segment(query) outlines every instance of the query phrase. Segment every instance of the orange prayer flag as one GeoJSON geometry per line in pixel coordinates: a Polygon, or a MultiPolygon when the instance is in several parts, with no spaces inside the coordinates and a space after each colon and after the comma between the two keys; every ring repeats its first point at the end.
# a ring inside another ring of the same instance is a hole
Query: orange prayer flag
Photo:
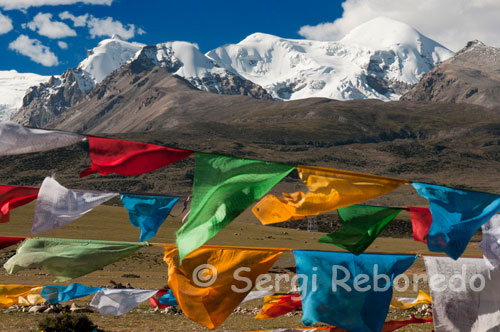
{"type": "Polygon", "coordinates": [[[295,294],[291,295],[278,295],[266,296],[264,299],[264,304],[262,308],[258,314],[254,318],[257,320],[267,320],[275,318],[293,311],[302,307],[300,296],[301,295],[295,294]]]}
{"type": "MultiPolygon", "coordinates": [[[[25,305],[30,302],[29,297],[32,294],[39,296],[40,292],[43,287],[39,286],[29,285],[10,284],[8,285],[0,285],[0,309],[8,308],[8,307],[18,303],[20,300],[27,302],[20,304],[25,305]]],[[[43,303],[45,300],[41,298],[43,303]]],[[[35,301],[33,302],[40,303],[35,301]]]]}
{"type": "Polygon", "coordinates": [[[256,217],[264,224],[269,224],[305,218],[344,207],[360,203],[391,192],[403,184],[408,184],[409,181],[367,174],[319,167],[297,166],[301,180],[309,187],[308,193],[298,192],[288,194],[283,192],[283,199],[273,195],[267,195],[256,204],[252,210],[256,217]]]}
{"type": "Polygon", "coordinates": [[[413,307],[419,304],[431,304],[431,296],[420,289],[417,298],[413,299],[399,298],[399,299],[394,297],[392,298],[390,306],[394,308],[404,309],[408,309],[413,307]]]}
{"type": "Polygon", "coordinates": [[[270,249],[227,247],[202,247],[192,252],[185,257],[180,266],[177,248],[165,247],[165,254],[164,259],[168,266],[168,284],[185,315],[190,319],[210,329],[214,329],[220,326],[252,289],[258,276],[266,272],[270,269],[281,254],[280,249],[270,249]]]}

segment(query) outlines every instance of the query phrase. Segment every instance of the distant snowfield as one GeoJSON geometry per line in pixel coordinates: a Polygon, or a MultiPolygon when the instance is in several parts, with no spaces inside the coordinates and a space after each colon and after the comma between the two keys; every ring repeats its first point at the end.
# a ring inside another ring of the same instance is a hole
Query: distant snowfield
{"type": "Polygon", "coordinates": [[[19,73],[13,69],[9,71],[0,71],[0,121],[5,121],[9,120],[22,104],[22,101],[27,89],[32,86],[34,86],[49,80],[50,76],[45,76],[29,73],[19,73]]]}

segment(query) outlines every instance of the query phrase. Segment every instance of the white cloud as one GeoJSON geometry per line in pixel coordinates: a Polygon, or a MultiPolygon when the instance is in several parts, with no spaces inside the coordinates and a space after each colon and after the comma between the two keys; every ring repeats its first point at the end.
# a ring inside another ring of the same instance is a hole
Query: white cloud
{"type": "Polygon", "coordinates": [[[134,37],[136,33],[140,35],[146,33],[142,28],[136,29],[136,25],[130,24],[124,26],[121,22],[113,20],[113,18],[109,17],[102,19],[91,16],[87,23],[87,25],[92,38],[103,36],[108,36],[110,37],[116,34],[117,35],[126,40],[130,39],[134,37]]]}
{"type": "Polygon", "coordinates": [[[376,17],[383,16],[404,22],[414,27],[428,37],[455,51],[459,50],[470,40],[478,39],[491,46],[500,46],[500,0],[423,0],[419,1],[409,0],[346,0],[342,5],[344,9],[342,17],[330,23],[324,23],[314,26],[303,26],[298,33],[307,39],[326,40],[338,40],[355,27],[376,17]]]}
{"type": "Polygon", "coordinates": [[[39,35],[45,36],[52,39],[62,38],[70,36],[76,36],[76,32],[63,22],[56,21],[52,21],[52,14],[48,13],[38,13],[31,22],[27,23],[27,27],[33,31],[37,31],[39,35]]]}
{"type": "Polygon", "coordinates": [[[42,44],[39,40],[35,39],[31,39],[25,35],[20,35],[16,40],[12,41],[9,45],[9,49],[10,49],[28,57],[33,61],[41,64],[48,67],[60,64],[56,55],[50,51],[50,48],[42,44]]]}
{"type": "Polygon", "coordinates": [[[32,7],[49,6],[66,5],[70,5],[80,3],[92,5],[111,5],[114,0],[0,0],[0,7],[1,7],[7,10],[18,9],[26,9],[32,7]]]}
{"type": "Polygon", "coordinates": [[[12,30],[13,28],[12,21],[9,17],[4,15],[0,12],[0,35],[3,34],[4,34],[12,30]]]}
{"type": "Polygon", "coordinates": [[[79,15],[81,16],[76,16],[72,14],[67,11],[65,11],[59,14],[59,18],[63,20],[69,20],[73,21],[74,28],[75,27],[85,27],[89,16],[89,14],[79,15]]]}
{"type": "Polygon", "coordinates": [[[68,48],[68,44],[66,42],[62,41],[58,41],[58,43],[57,43],[60,48],[62,49],[66,49],[68,48]]]}

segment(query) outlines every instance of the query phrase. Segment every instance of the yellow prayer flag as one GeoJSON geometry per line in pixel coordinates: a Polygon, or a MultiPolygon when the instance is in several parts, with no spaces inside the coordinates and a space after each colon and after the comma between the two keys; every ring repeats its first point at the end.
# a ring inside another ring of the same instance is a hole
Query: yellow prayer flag
{"type": "Polygon", "coordinates": [[[391,192],[403,184],[408,184],[409,181],[367,174],[319,167],[297,166],[301,180],[309,187],[308,193],[298,192],[288,194],[283,192],[283,199],[273,195],[267,195],[254,206],[252,211],[262,224],[269,224],[305,218],[344,207],[360,203],[391,192]]]}
{"type": "Polygon", "coordinates": [[[416,299],[398,299],[395,297],[392,298],[390,305],[392,308],[407,309],[414,307],[415,305],[422,304],[431,304],[431,296],[423,291],[419,289],[419,293],[416,299]]]}
{"type": "Polygon", "coordinates": [[[186,256],[180,266],[177,248],[165,247],[165,254],[164,259],[168,266],[168,284],[185,315],[190,319],[210,329],[214,329],[221,325],[224,321],[253,288],[257,277],[270,269],[281,254],[280,249],[270,249],[227,247],[215,247],[211,246],[197,249],[186,256]]]}
{"type": "Polygon", "coordinates": [[[41,291],[45,287],[41,286],[40,287],[36,287],[31,289],[26,296],[19,296],[18,300],[18,304],[21,306],[29,306],[37,304],[46,302],[46,298],[45,300],[41,295],[41,291]]]}
{"type": "Polygon", "coordinates": [[[28,285],[24,285],[12,284],[10,285],[0,285],[0,309],[3,309],[18,303],[20,299],[23,301],[31,294],[31,291],[37,292],[39,288],[44,288],[40,286],[28,285]]]}

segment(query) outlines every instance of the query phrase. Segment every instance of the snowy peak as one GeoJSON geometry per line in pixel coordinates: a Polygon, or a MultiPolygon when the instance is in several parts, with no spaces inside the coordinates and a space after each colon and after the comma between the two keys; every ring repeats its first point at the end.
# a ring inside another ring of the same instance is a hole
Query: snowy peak
{"type": "Polygon", "coordinates": [[[78,69],[81,69],[89,75],[95,83],[99,83],[107,77],[112,72],[127,62],[137,52],[145,46],[144,44],[123,41],[116,35],[110,39],[106,39],[100,42],[97,47],[88,52],[88,57],[79,64],[78,69]]]}
{"type": "Polygon", "coordinates": [[[21,106],[23,97],[28,89],[32,86],[37,85],[50,79],[50,76],[45,76],[29,73],[19,73],[13,69],[9,71],[0,71],[0,121],[5,121],[10,120],[13,115],[21,106]]]}
{"type": "Polygon", "coordinates": [[[396,100],[413,85],[417,83],[422,74],[430,70],[439,62],[452,56],[453,52],[424,36],[407,24],[384,18],[377,18],[358,27],[339,41],[320,41],[287,39],[261,33],[252,34],[237,44],[224,45],[205,54],[220,66],[228,69],[262,86],[277,99],[288,100],[315,97],[323,97],[342,100],[351,99],[374,98],[385,100],[396,100]]]}

